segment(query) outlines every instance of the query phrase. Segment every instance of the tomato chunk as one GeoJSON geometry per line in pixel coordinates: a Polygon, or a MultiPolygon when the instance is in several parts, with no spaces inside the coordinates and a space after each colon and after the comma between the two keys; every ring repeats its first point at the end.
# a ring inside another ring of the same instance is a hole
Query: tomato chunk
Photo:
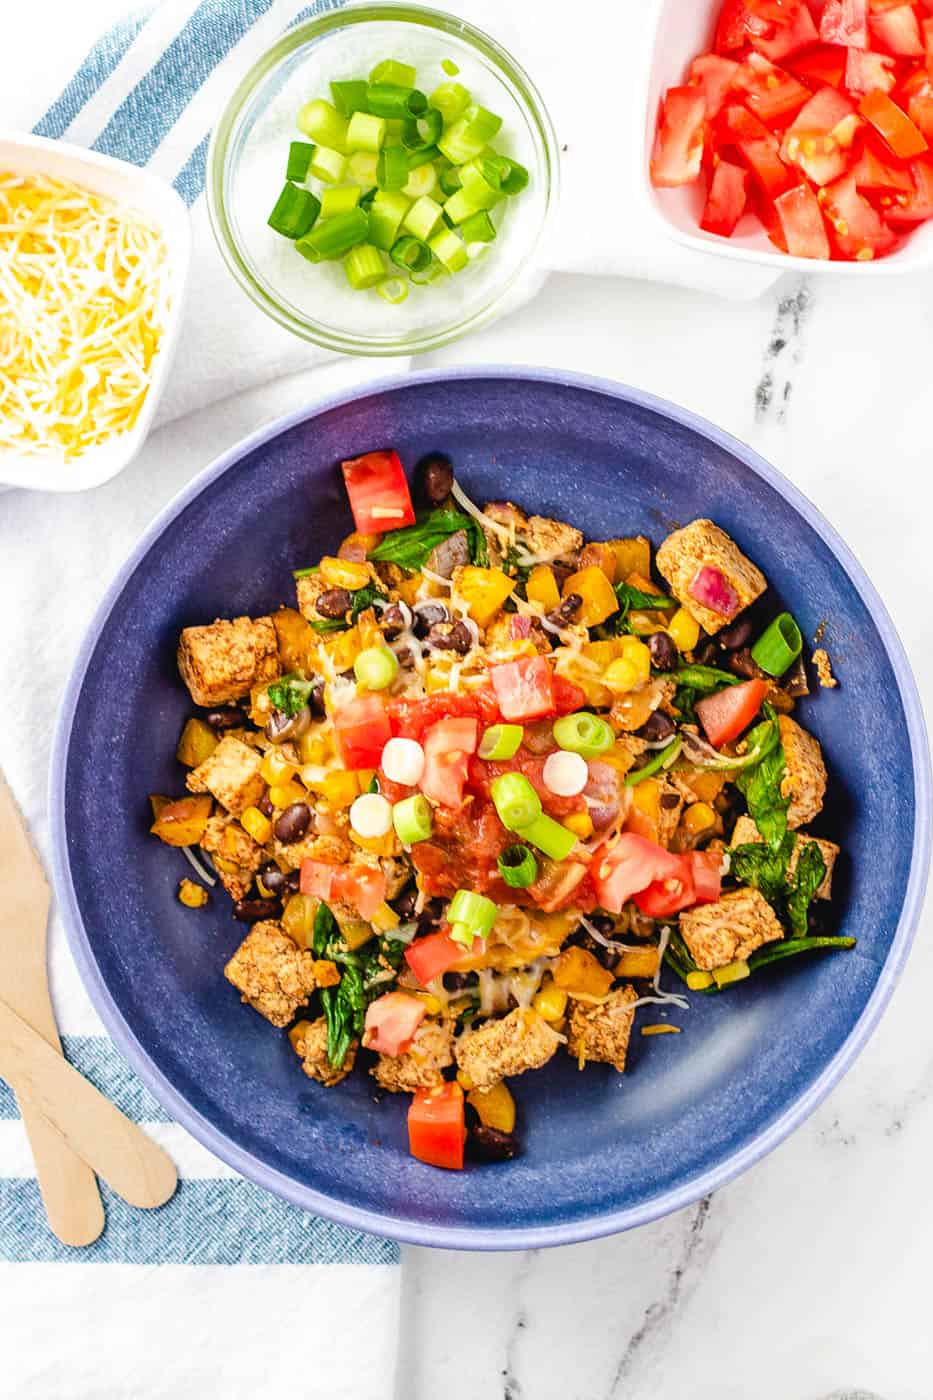
{"type": "Polygon", "coordinates": [[[747,106],[767,124],[772,125],[781,121],[797,111],[810,99],[810,91],[791,74],[776,66],[761,54],[754,51],[740,67],[734,79],[734,86],[744,94],[747,106]]]}
{"type": "MultiPolygon", "coordinates": [[[[454,941],[446,930],[420,937],[414,940],[405,953],[405,960],[421,984],[425,986],[452,967],[467,955],[467,949],[461,944],[454,941]]],[[[482,945],[482,940],[474,940],[473,951],[482,945]]]]}
{"type": "Polygon", "coordinates": [[[816,25],[808,7],[805,3],[801,3],[793,16],[771,25],[771,33],[749,32],[748,38],[753,47],[766,57],[774,62],[785,59],[817,41],[819,37],[816,25]]]}
{"type": "Polygon", "coordinates": [[[370,1003],[366,1011],[362,1042],[364,1047],[378,1053],[395,1057],[404,1053],[410,1048],[414,1036],[426,1013],[425,1003],[419,998],[399,991],[387,993],[370,1003]]]}
{"type": "Polygon", "coordinates": [[[862,51],[853,48],[848,50],[846,62],[845,85],[851,95],[865,94],[874,91],[890,92],[895,86],[897,79],[895,60],[888,56],[869,51],[862,51]]]}
{"type": "Polygon", "coordinates": [[[836,89],[826,86],[815,94],[799,112],[785,134],[781,149],[782,158],[798,166],[813,183],[821,186],[831,182],[845,173],[850,158],[849,151],[862,120],[856,116],[854,106],[836,89]]]}
{"type": "Polygon", "coordinates": [[[875,210],[857,191],[854,174],[850,173],[839,180],[825,187],[820,196],[824,211],[832,226],[834,240],[843,256],[854,259],[870,259],[889,250],[895,243],[895,237],[875,210]]]}
{"type": "Polygon", "coordinates": [[[661,879],[654,882],[644,890],[633,895],[633,901],[642,913],[651,918],[667,918],[692,906],[696,901],[692,862],[685,855],[678,858],[678,870],[661,879]]]}
{"type": "Polygon", "coordinates": [[[884,211],[888,222],[895,225],[912,224],[933,217],[933,158],[926,156],[910,162],[909,170],[915,185],[915,192],[911,194],[904,193],[892,196],[893,203],[884,211]]]}
{"type": "Polygon", "coordinates": [[[827,0],[820,19],[819,37],[824,43],[841,45],[848,48],[868,49],[868,0],[827,0]]]}
{"type": "Polygon", "coordinates": [[[341,463],[342,470],[356,529],[360,534],[376,534],[413,524],[415,516],[408,485],[401,462],[394,451],[377,451],[341,463]]]}
{"type": "Polygon", "coordinates": [[[746,206],[747,173],[743,168],[721,159],[714,169],[700,225],[705,231],[727,237],[732,234],[746,206]]]}
{"type": "Polygon", "coordinates": [[[644,890],[657,881],[683,878],[684,869],[681,857],[669,852],[652,840],[633,832],[624,832],[608,853],[597,848],[590,871],[600,906],[611,913],[620,913],[625,903],[637,893],[644,890]]]}
{"type": "Polygon", "coordinates": [[[424,736],[425,766],[420,783],[421,790],[433,801],[453,808],[461,806],[469,769],[468,756],[476,751],[478,737],[478,721],[474,718],[445,718],[431,727],[424,736]]]}
{"type": "Polygon", "coordinates": [[[431,1090],[420,1090],[415,1093],[408,1114],[409,1149],[413,1157],[432,1166],[455,1170],[462,1169],[466,1134],[463,1090],[457,1082],[450,1082],[431,1090]]]}
{"type": "Polygon", "coordinates": [[[347,770],[374,769],[379,767],[382,751],[391,736],[391,728],[388,714],[383,701],[379,695],[371,693],[356,697],[337,711],[334,716],[334,725],[338,748],[343,765],[347,770]]]}
{"type": "Polygon", "coordinates": [[[812,87],[818,87],[825,84],[838,88],[843,84],[846,68],[847,51],[837,46],[817,44],[803,53],[797,54],[788,62],[788,67],[800,79],[812,87]]]}
{"type": "Polygon", "coordinates": [[[697,702],[695,708],[710,743],[718,748],[736,739],[752,722],[758,713],[768,691],[767,682],[756,679],[728,687],[714,695],[707,696],[697,702]]]}
{"type": "Polygon", "coordinates": [[[895,155],[902,159],[907,159],[921,154],[928,149],[927,141],[906,113],[885,93],[873,90],[865,95],[859,105],[859,112],[882,136],[895,155]]]}
{"type": "Polygon", "coordinates": [[[698,84],[702,87],[706,104],[706,114],[708,118],[714,117],[722,107],[740,67],[737,62],[717,54],[705,54],[695,58],[690,68],[689,80],[691,84],[698,84]]]}
{"type": "Polygon", "coordinates": [[[831,251],[819,203],[811,187],[807,185],[800,185],[780,195],[775,201],[775,208],[779,216],[789,254],[805,258],[830,260],[831,251]]]}
{"type": "Polygon", "coordinates": [[[719,899],[721,891],[721,857],[717,851],[694,851],[687,856],[690,861],[694,887],[696,903],[713,903],[719,899]]]}
{"type": "Polygon", "coordinates": [[[555,712],[555,701],[551,668],[544,656],[523,657],[516,661],[493,666],[488,671],[499,708],[504,719],[519,722],[535,720],[555,712]]]}
{"type": "Polygon", "coordinates": [[[906,3],[881,11],[873,11],[869,16],[869,25],[872,37],[885,51],[897,56],[915,57],[924,54],[924,45],[917,16],[911,4],[906,3]]]}
{"type": "Polygon", "coordinates": [[[695,86],[669,88],[665,98],[651,162],[651,178],[656,187],[674,187],[690,183],[699,177],[704,146],[706,122],[706,104],[703,92],[695,86]]]}
{"type": "Polygon", "coordinates": [[[300,893],[314,896],[326,903],[332,899],[346,902],[356,909],[363,919],[370,919],[385,900],[386,890],[386,878],[384,872],[377,867],[338,865],[311,858],[302,861],[300,872],[300,893]]]}

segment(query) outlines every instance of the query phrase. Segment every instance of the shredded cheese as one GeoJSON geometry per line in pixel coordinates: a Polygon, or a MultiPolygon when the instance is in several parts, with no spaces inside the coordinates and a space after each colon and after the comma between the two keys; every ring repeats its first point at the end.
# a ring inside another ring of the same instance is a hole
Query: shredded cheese
{"type": "Polygon", "coordinates": [[[0,173],[0,301],[5,309],[0,324],[0,447],[31,456],[51,454],[69,461],[114,436],[133,428],[151,383],[170,301],[167,249],[161,234],[138,214],[78,186],[48,178],[0,173]]]}

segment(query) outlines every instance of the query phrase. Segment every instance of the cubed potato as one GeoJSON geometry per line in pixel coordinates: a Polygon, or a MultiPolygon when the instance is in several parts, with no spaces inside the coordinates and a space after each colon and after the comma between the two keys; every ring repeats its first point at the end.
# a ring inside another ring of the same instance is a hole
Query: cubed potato
{"type": "Polygon", "coordinates": [[[187,719],[176,750],[176,759],[185,766],[191,768],[197,767],[209,758],[216,748],[219,741],[216,733],[203,721],[195,717],[187,719]]]}
{"type": "Polygon", "coordinates": [[[168,845],[179,847],[195,845],[199,843],[207,826],[213,804],[211,795],[189,796],[163,805],[149,831],[168,845]]]}

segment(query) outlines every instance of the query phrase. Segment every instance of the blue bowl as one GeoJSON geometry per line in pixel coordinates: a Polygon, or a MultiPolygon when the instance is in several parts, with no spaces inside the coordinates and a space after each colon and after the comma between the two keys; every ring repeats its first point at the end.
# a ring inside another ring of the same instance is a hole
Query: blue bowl
{"type": "Polygon", "coordinates": [[[799,492],[746,447],[686,411],[612,383],[548,372],[501,369],[419,373],[340,397],[277,422],[226,454],[180,494],[148,530],[103,601],[70,679],[57,731],[50,784],[55,880],[73,951],[91,996],[115,1041],[168,1112],[234,1169],[307,1210],[405,1242],[482,1249],[538,1247],[581,1240],[633,1227],[692,1202],[748,1167],[801,1123],[845,1072],[877,1022],[904,963],[921,905],[930,846],[930,773],[921,707],[905,654],[879,597],[846,546],[799,492]],[[220,616],[264,613],[291,599],[290,570],[318,558],[352,527],[336,462],[384,445],[395,446],[408,468],[430,449],[450,453],[467,490],[478,500],[507,496],[541,513],[570,519],[592,537],[643,532],[657,542],[673,527],[699,515],[715,518],[759,564],[808,637],[822,625],[841,686],[802,703],[801,719],[821,740],[831,772],[830,800],[819,826],[843,845],[835,904],[843,931],[859,938],[855,952],[784,964],[716,998],[692,997],[682,1036],[634,1040],[625,1077],[599,1065],[580,1075],[568,1056],[515,1084],[524,1153],[507,1164],[446,1174],[408,1156],[404,1096],[375,1103],[363,1076],[328,1091],[302,1077],[286,1038],[244,1007],[221,971],[244,933],[221,896],[195,917],[174,898],[183,862],[149,835],[147,793],[180,790],[182,774],[172,756],[189,701],[174,664],[179,629],[220,616]]]}

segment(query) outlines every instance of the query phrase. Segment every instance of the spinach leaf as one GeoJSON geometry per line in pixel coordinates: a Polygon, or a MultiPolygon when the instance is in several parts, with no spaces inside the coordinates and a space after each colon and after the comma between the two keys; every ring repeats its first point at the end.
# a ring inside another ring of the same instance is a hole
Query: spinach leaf
{"type": "MultiPolygon", "coordinates": [[[[766,844],[775,851],[780,849],[787,832],[787,813],[790,801],[781,794],[781,784],[785,769],[785,761],[778,730],[778,741],[775,747],[767,737],[762,741],[767,747],[764,755],[754,767],[746,767],[736,775],[735,784],[745,796],[749,812],[766,844]]],[[[763,726],[759,725],[749,736],[750,747],[763,726]]],[[[763,723],[777,731],[776,722],[769,720],[763,723]]]]}
{"type": "Polygon", "coordinates": [[[520,584],[525,584],[531,572],[533,566],[521,563],[522,556],[516,546],[509,546],[503,565],[503,570],[520,584]]]}
{"type": "Polygon", "coordinates": [[[817,936],[780,940],[764,945],[753,952],[747,960],[752,971],[773,962],[789,957],[823,948],[836,949],[850,949],[856,946],[857,939],[841,936],[817,936]]]}
{"type": "Polygon", "coordinates": [[[273,706],[290,717],[297,715],[306,706],[314,684],[296,675],[286,675],[268,687],[267,693],[273,706]]]}
{"type": "Polygon", "coordinates": [[[807,914],[810,903],[825,878],[826,866],[822,853],[816,842],[806,842],[801,851],[792,877],[786,903],[788,918],[793,935],[802,939],[807,933],[807,914]]]}
{"type": "Polygon", "coordinates": [[[373,583],[369,583],[362,588],[351,592],[352,601],[350,613],[350,619],[351,625],[356,622],[361,613],[372,606],[375,599],[385,599],[386,595],[373,583]]]}
{"type": "Polygon", "coordinates": [[[315,958],[321,959],[329,956],[331,946],[339,937],[339,927],[335,918],[328,905],[322,901],[316,910],[312,936],[312,948],[315,958]]]}
{"type": "Polygon", "coordinates": [[[368,557],[373,561],[392,563],[410,572],[416,572],[423,567],[434,548],[454,533],[462,530],[467,533],[472,563],[484,566],[489,563],[485,538],[479,523],[467,514],[455,510],[439,508],[426,513],[413,525],[387,532],[368,557]]]}
{"type": "Polygon", "coordinates": [[[632,609],[640,611],[664,611],[670,609],[675,609],[679,606],[676,601],[664,595],[649,594],[623,581],[614,586],[620,610],[609,619],[608,628],[612,636],[632,631],[628,618],[629,613],[632,609]]]}
{"type": "Polygon", "coordinates": [[[407,945],[399,940],[382,937],[355,953],[347,950],[338,924],[328,904],[321,902],[316,912],[312,937],[312,950],[316,958],[326,958],[340,964],[341,980],[337,986],[320,989],[319,995],[328,1030],[327,1054],[331,1064],[338,1068],[342,1065],[352,1041],[362,1034],[368,1002],[390,989],[393,983],[386,979],[369,986],[373,978],[391,968],[398,970],[407,945]]]}
{"type": "Polygon", "coordinates": [[[321,634],[327,634],[347,630],[348,625],[343,617],[334,619],[323,619],[311,621],[309,624],[313,630],[321,634]]]}
{"type": "Polygon", "coordinates": [[[353,964],[344,966],[340,982],[336,988],[325,988],[320,993],[323,1011],[328,1028],[327,1058],[336,1069],[342,1066],[352,1040],[363,1032],[367,1002],[361,970],[353,964]]]}
{"type": "Polygon", "coordinates": [[[772,904],[782,899],[786,891],[788,866],[797,840],[793,833],[788,832],[778,847],[773,849],[765,841],[740,845],[731,850],[731,872],[740,883],[756,888],[772,904]]]}
{"type": "Polygon", "coordinates": [[[679,686],[686,686],[702,694],[709,694],[739,683],[740,678],[734,674],[708,665],[693,664],[679,667],[676,672],[668,673],[669,677],[675,680],[679,686]]]}

